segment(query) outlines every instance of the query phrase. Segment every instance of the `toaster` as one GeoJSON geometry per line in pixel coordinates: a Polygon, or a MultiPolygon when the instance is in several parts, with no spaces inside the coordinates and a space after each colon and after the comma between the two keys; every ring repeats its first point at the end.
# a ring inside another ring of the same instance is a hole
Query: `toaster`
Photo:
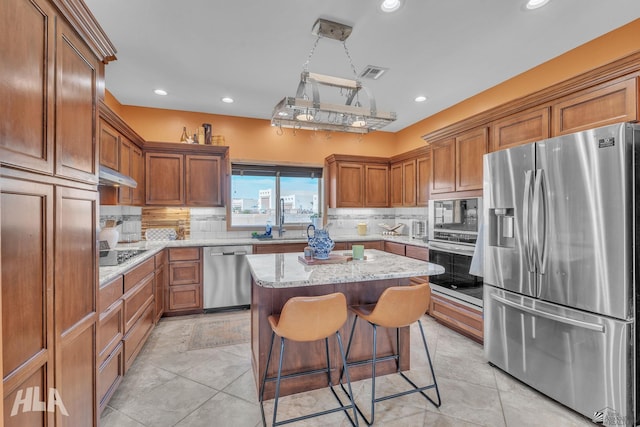
{"type": "Polygon", "coordinates": [[[409,237],[413,239],[422,239],[426,236],[427,230],[426,224],[426,220],[411,220],[409,230],[409,237]]]}

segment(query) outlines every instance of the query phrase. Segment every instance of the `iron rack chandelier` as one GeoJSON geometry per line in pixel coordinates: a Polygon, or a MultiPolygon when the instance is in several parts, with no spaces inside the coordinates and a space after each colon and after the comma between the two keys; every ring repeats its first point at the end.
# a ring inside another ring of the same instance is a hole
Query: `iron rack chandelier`
{"type": "Polygon", "coordinates": [[[274,108],[271,122],[272,126],[285,127],[297,129],[338,131],[358,133],[367,133],[379,129],[396,120],[396,113],[377,111],[374,95],[357,79],[357,74],[345,42],[351,33],[353,27],[324,19],[318,19],[314,24],[312,32],[317,38],[304,65],[295,97],[285,97],[274,108]],[[318,43],[321,37],[331,38],[342,42],[354,76],[354,80],[308,72],[308,65],[318,43]],[[338,89],[342,95],[346,97],[345,105],[320,101],[320,86],[338,89]],[[359,97],[362,93],[368,107],[362,107],[359,97]],[[311,88],[311,100],[306,92],[311,88]]]}

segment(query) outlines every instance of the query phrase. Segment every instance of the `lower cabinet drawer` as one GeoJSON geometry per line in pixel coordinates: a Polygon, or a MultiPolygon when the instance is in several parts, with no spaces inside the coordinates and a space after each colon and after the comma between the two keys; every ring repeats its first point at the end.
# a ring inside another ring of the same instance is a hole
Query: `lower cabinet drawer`
{"type": "Polygon", "coordinates": [[[124,319],[125,325],[124,330],[126,334],[132,326],[137,320],[147,305],[153,298],[153,280],[155,276],[153,273],[144,278],[142,282],[141,282],[123,296],[124,304],[124,319]]]}
{"type": "Polygon", "coordinates": [[[142,315],[135,323],[124,337],[124,373],[129,369],[150,333],[154,323],[153,312],[154,305],[151,302],[146,306],[142,315]]]}
{"type": "Polygon", "coordinates": [[[98,363],[102,363],[106,358],[120,342],[124,334],[123,327],[123,300],[119,300],[110,306],[107,310],[100,314],[97,333],[98,363]]]}
{"type": "Polygon", "coordinates": [[[480,343],[483,343],[483,321],[482,312],[471,308],[439,295],[432,294],[429,314],[440,322],[480,343]]]}
{"type": "Polygon", "coordinates": [[[98,369],[97,388],[99,407],[100,413],[104,409],[123,378],[124,372],[123,345],[120,343],[109,355],[99,367],[98,369]]]}
{"type": "Polygon", "coordinates": [[[195,309],[202,308],[202,300],[201,296],[202,290],[202,285],[199,284],[195,285],[189,285],[169,286],[169,292],[168,311],[195,309]]]}
{"type": "Polygon", "coordinates": [[[400,243],[385,241],[384,244],[384,251],[392,253],[398,255],[405,256],[405,245],[400,243]]]}
{"type": "Polygon", "coordinates": [[[424,261],[429,261],[428,254],[428,248],[410,245],[406,245],[405,252],[405,256],[409,257],[424,261]]]}

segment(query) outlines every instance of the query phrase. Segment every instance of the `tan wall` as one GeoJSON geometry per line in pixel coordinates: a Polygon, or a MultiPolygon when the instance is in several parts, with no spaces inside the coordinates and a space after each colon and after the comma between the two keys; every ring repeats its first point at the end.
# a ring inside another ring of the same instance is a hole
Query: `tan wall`
{"type": "Polygon", "coordinates": [[[331,153],[356,154],[386,157],[413,149],[423,145],[422,135],[442,128],[484,111],[532,93],[640,50],[640,18],[630,23],[534,68],[423,120],[397,133],[377,131],[364,136],[334,132],[297,131],[294,137],[292,129],[284,129],[284,135],[278,135],[278,129],[271,127],[269,121],[228,116],[120,105],[110,93],[106,93],[105,102],[145,139],[151,141],[178,142],[184,125],[191,130],[205,122],[213,124],[213,135],[224,135],[226,145],[230,146],[231,159],[284,163],[322,164],[324,158],[331,153]]]}
{"type": "MultiPolygon", "coordinates": [[[[129,106],[119,106],[120,116],[139,134],[147,141],[172,142],[179,142],[183,127],[186,125],[188,132],[204,123],[212,123],[213,135],[221,135],[225,137],[225,145],[230,146],[230,157],[234,160],[248,160],[270,162],[281,164],[288,163],[322,165],[325,157],[333,153],[350,154],[364,154],[374,156],[387,157],[393,154],[395,143],[395,134],[388,132],[376,132],[365,135],[331,132],[315,132],[298,130],[294,133],[292,129],[282,129],[282,135],[278,135],[279,129],[271,126],[268,120],[254,119],[192,112],[129,106]]],[[[116,99],[106,100],[109,107],[116,99]]]]}
{"type": "Polygon", "coordinates": [[[606,64],[640,50],[640,19],[636,19],[630,23],[574,49],[515,77],[421,121],[397,133],[397,153],[401,153],[420,146],[425,142],[420,138],[424,135],[505,103],[525,96],[585,72],[606,64]]]}

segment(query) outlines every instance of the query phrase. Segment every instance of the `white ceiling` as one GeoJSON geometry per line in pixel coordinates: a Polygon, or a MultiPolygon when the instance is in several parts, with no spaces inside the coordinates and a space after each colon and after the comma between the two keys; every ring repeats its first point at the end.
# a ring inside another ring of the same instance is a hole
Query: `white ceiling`
{"type": "MultiPolygon", "coordinates": [[[[375,96],[378,110],[395,111],[399,119],[383,130],[395,132],[616,28],[640,17],[640,0],[552,0],[546,7],[526,12],[523,0],[407,0],[400,10],[389,15],[379,10],[380,0],[181,0],[84,0],[117,49],[117,60],[106,66],[106,87],[122,104],[268,119],[276,103],[286,96],[294,96],[304,64],[316,39],[311,33],[312,24],[320,17],[352,25],[354,30],[346,43],[358,73],[369,64],[391,69],[377,81],[362,80],[375,96]],[[152,92],[163,87],[170,95],[161,98],[152,92]],[[417,95],[426,95],[429,101],[419,104],[413,101],[417,95]],[[236,99],[233,104],[221,103],[223,95],[236,99]]],[[[308,71],[349,78],[353,75],[341,42],[324,38],[319,42],[308,71]]]]}

